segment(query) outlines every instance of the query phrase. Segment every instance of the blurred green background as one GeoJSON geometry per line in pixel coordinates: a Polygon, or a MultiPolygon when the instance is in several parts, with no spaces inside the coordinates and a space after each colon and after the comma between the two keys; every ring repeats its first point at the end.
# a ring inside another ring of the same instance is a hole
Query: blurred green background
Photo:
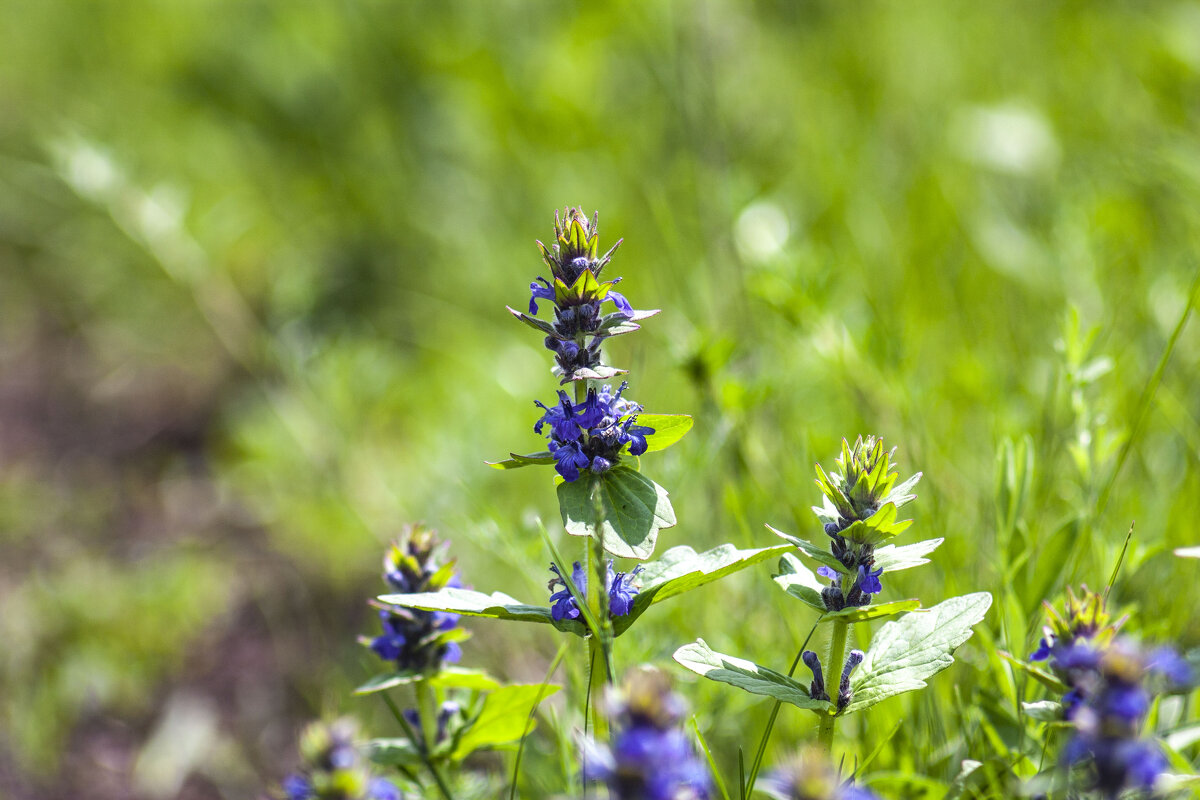
{"type": "MultiPolygon", "coordinates": [[[[677,448],[643,459],[643,469],[670,490],[681,523],[659,545],[772,544],[763,522],[817,537],[812,462],[831,462],[840,438],[870,431],[899,447],[902,469],[924,471],[912,538],[947,537],[933,565],[896,576],[888,593],[934,601],[983,588],[998,598],[984,630],[931,688],[842,725],[843,746],[861,757],[892,735],[873,762],[881,791],[898,796],[953,779],[961,761],[1016,747],[1013,697],[1029,690],[995,659],[994,647],[1025,654],[1036,639],[1039,602],[1072,581],[1103,585],[1132,520],[1136,535],[1113,596],[1146,635],[1200,645],[1190,594],[1200,566],[1169,551],[1200,540],[1200,325],[1185,326],[1159,386],[1150,380],[1187,305],[1200,235],[1200,2],[627,2],[275,3],[223,0],[73,3],[6,0],[0,27],[0,794],[11,798],[249,797],[294,766],[294,733],[307,717],[351,711],[385,734],[387,719],[348,691],[376,667],[353,637],[370,631],[382,547],[404,522],[423,520],[452,540],[467,584],[540,601],[549,575],[536,521],[558,518],[549,471],[492,472],[482,460],[538,449],[533,401],[554,396],[549,353],[503,306],[522,306],[541,265],[532,240],[551,236],[552,211],[569,203],[600,210],[603,243],[626,239],[611,268],[635,306],[665,311],[608,349],[649,411],[694,413],[697,429],[677,448]],[[1022,503],[1020,471],[996,478],[1006,441],[1031,478],[1022,503]]],[[[715,648],[785,670],[813,619],[774,588],[764,566],[654,609],[618,647],[619,662],[658,661],[700,635],[715,648]]],[[[729,777],[740,746],[752,749],[769,704],[674,669],[729,777]]],[[[476,622],[463,662],[514,680],[540,681],[559,639],[542,627],[476,622]]],[[[561,786],[552,735],[532,745],[526,793],[539,798],[561,786]]],[[[807,717],[784,710],[768,763],[813,735],[807,717]]]]}

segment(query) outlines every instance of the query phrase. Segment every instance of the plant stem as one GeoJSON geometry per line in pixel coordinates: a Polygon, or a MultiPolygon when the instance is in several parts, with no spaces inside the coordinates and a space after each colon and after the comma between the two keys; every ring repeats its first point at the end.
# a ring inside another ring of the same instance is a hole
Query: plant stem
{"type": "MultiPolygon", "coordinates": [[[[751,767],[749,779],[744,789],[744,797],[752,794],[758,773],[760,769],[767,745],[773,730],[775,722],[783,701],[776,700],[763,733],[751,767]]],[[[809,642],[820,624],[820,617],[810,630],[803,643],[798,650],[795,658],[787,674],[790,679],[793,675],[809,642]]]]}
{"type": "MultiPolygon", "coordinates": [[[[411,742],[415,744],[419,741],[413,729],[408,721],[387,692],[383,690],[380,694],[385,703],[411,742]]],[[[424,788],[424,784],[416,775],[412,775],[412,778],[419,788],[424,788]]]]}
{"type": "MultiPolygon", "coordinates": [[[[845,654],[846,639],[849,624],[842,620],[836,620],[834,626],[828,657],[825,666],[825,678],[826,690],[832,697],[836,705],[837,699],[836,691],[839,687],[845,654]]],[[[818,735],[818,742],[822,749],[831,754],[834,731],[837,714],[822,715],[818,735]]]]}
{"type": "Polygon", "coordinates": [[[414,739],[423,743],[420,748],[427,766],[442,794],[446,800],[453,800],[452,794],[444,778],[435,764],[432,757],[432,750],[436,740],[437,712],[433,687],[424,679],[417,681],[414,686],[418,707],[421,727],[420,740],[414,739]]]}

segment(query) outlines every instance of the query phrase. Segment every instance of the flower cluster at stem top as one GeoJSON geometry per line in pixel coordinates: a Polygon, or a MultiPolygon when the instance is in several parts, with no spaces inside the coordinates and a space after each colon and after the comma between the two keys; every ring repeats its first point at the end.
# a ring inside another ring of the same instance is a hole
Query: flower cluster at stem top
{"type": "Polygon", "coordinates": [[[640,455],[647,450],[646,436],[654,433],[654,429],[636,424],[637,415],[642,409],[641,405],[622,398],[627,383],[623,383],[615,392],[608,384],[599,389],[589,389],[584,403],[576,404],[560,389],[558,404],[550,406],[534,401],[545,412],[533,427],[537,434],[548,428],[549,450],[554,457],[556,470],[566,481],[573,482],[579,478],[582,469],[600,475],[615,466],[626,447],[631,455],[640,455]]]}
{"type": "MultiPolygon", "coordinates": [[[[376,603],[384,632],[374,637],[359,637],[382,660],[394,662],[397,670],[436,671],[443,663],[456,663],[462,653],[458,643],[469,635],[458,627],[459,615],[440,611],[426,611],[376,603]]],[[[445,559],[446,544],[440,544],[435,531],[418,526],[409,526],[384,556],[384,579],[391,588],[400,593],[436,592],[444,588],[460,588],[461,584],[454,568],[454,561],[445,559]]]]}
{"type": "Polygon", "coordinates": [[[301,733],[300,750],[303,768],[285,778],[281,787],[286,800],[403,800],[403,795],[397,787],[387,779],[372,776],[355,743],[357,727],[353,720],[343,718],[330,723],[312,723],[301,733]]]}
{"type": "Polygon", "coordinates": [[[1049,623],[1031,661],[1045,661],[1069,690],[1061,699],[1065,719],[1074,723],[1074,733],[1063,752],[1063,762],[1086,772],[1088,786],[1106,797],[1116,797],[1127,789],[1152,790],[1168,763],[1157,743],[1140,735],[1154,695],[1188,689],[1193,681],[1191,666],[1168,646],[1147,651],[1131,639],[1116,635],[1122,620],[1111,622],[1102,596],[1084,587],[1078,595],[1069,590],[1065,615],[1047,606],[1049,623]]]}
{"type": "MultiPolygon", "coordinates": [[[[607,566],[606,589],[610,614],[615,617],[625,616],[629,614],[633,606],[633,601],[639,590],[632,585],[633,578],[643,569],[639,566],[627,573],[615,572],[612,560],[609,560],[607,566]]],[[[552,563],[549,567],[556,577],[550,580],[548,588],[552,593],[550,597],[552,618],[556,621],[579,618],[581,613],[575,597],[571,593],[557,566],[552,563]]],[[[587,574],[579,562],[574,562],[571,579],[576,589],[585,599],[587,595],[587,574]]]]}
{"type": "Polygon", "coordinates": [[[865,788],[856,787],[849,781],[841,781],[837,771],[826,754],[816,749],[805,749],[783,765],[765,774],[755,787],[775,800],[878,800],[877,796],[865,788]]]}
{"type": "Polygon", "coordinates": [[[586,780],[606,782],[611,800],[709,800],[711,789],[709,772],[681,726],[686,710],[683,700],[671,690],[667,676],[654,668],[642,667],[630,672],[620,691],[610,695],[608,705],[614,727],[611,748],[590,741],[586,746],[584,774],[586,780]]]}
{"type": "Polygon", "coordinates": [[[816,571],[831,582],[822,590],[822,600],[829,611],[871,604],[872,595],[882,592],[882,568],[875,568],[875,548],[881,541],[902,531],[908,522],[893,522],[895,509],[916,498],[907,492],[920,477],[919,473],[898,486],[893,460],[895,448],[885,452],[881,438],[868,436],[858,438],[853,446],[844,441],[841,455],[835,460],[840,471],[827,473],[817,464],[818,483],[824,495],[823,506],[814,508],[831,543],[831,551],[842,566],[842,571],[824,565],[816,571]],[[886,506],[891,514],[879,514],[886,506]]]}
{"type": "Polygon", "coordinates": [[[555,240],[549,248],[538,240],[538,246],[552,276],[548,279],[540,276],[530,284],[529,315],[537,315],[540,301],[548,301],[554,304],[554,322],[536,325],[546,334],[543,345],[555,354],[556,371],[565,382],[576,379],[579,372],[594,372],[601,364],[601,345],[608,336],[637,329],[624,323],[638,316],[626,298],[612,288],[621,278],[601,282],[600,275],[620,245],[620,240],[604,256],[599,256],[598,213],[589,221],[580,208],[567,208],[561,217],[555,213],[555,240]],[[613,302],[617,310],[609,315],[602,314],[602,304],[609,301],[613,302]]]}

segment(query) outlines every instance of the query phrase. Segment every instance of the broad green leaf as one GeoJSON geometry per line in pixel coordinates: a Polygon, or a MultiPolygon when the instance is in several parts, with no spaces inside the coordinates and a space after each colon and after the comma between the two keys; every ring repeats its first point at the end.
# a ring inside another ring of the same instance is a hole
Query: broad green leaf
{"type": "Polygon", "coordinates": [[[550,624],[559,629],[581,635],[585,633],[584,626],[575,620],[553,621],[549,608],[528,605],[497,591],[490,595],[471,590],[455,588],[447,588],[438,592],[384,595],[379,598],[380,602],[428,611],[442,611],[478,617],[550,624]]]}
{"type": "Polygon", "coordinates": [[[560,484],[557,490],[563,524],[569,534],[577,536],[598,535],[605,550],[617,557],[646,559],[654,552],[658,530],[676,525],[676,519],[665,489],[627,466],[619,465],[591,481],[579,480],[560,484]],[[595,502],[591,494],[594,486],[597,492],[595,502]]]}
{"type": "Polygon", "coordinates": [[[1190,558],[1200,558],[1200,546],[1177,548],[1173,551],[1176,556],[1190,558]]]}
{"type": "Polygon", "coordinates": [[[537,453],[522,455],[514,453],[510,453],[510,459],[497,462],[484,462],[494,468],[503,470],[512,469],[535,465],[547,465],[555,463],[553,455],[548,451],[543,451],[537,453]]]}
{"type": "Polygon", "coordinates": [[[1022,708],[1029,717],[1037,721],[1050,723],[1063,721],[1063,709],[1060,701],[1044,700],[1033,702],[1022,702],[1022,708]]]}
{"type": "Polygon", "coordinates": [[[788,549],[787,544],[758,549],[740,550],[730,544],[724,544],[700,554],[686,544],[671,548],[654,561],[645,564],[637,579],[640,589],[629,615],[613,619],[614,633],[619,635],[652,605],[709,583],[780,554],[788,549]]]}
{"type": "Polygon", "coordinates": [[[444,688],[456,688],[480,691],[493,691],[500,687],[501,683],[482,670],[456,667],[443,667],[438,673],[432,676],[429,681],[431,685],[444,688]]]}
{"type": "Polygon", "coordinates": [[[823,550],[807,541],[778,530],[767,524],[767,528],[778,536],[784,539],[807,556],[817,561],[823,565],[828,566],[843,574],[850,574],[849,569],[845,566],[829,551],[823,550]]]}
{"type": "Polygon", "coordinates": [[[838,620],[845,622],[854,623],[893,616],[910,612],[919,609],[921,605],[920,601],[916,599],[906,599],[893,601],[865,606],[848,607],[836,612],[827,612],[820,621],[823,623],[838,620]]]}
{"type": "Polygon", "coordinates": [[[903,546],[889,545],[875,550],[874,554],[875,568],[882,568],[885,573],[902,570],[929,563],[929,559],[922,557],[932,552],[944,542],[944,538],[937,538],[903,546]]]}
{"type": "Polygon", "coordinates": [[[412,741],[406,738],[381,738],[370,740],[367,745],[369,758],[376,763],[395,766],[411,766],[423,763],[420,752],[412,741]]]}
{"type": "Polygon", "coordinates": [[[375,675],[354,690],[354,695],[365,695],[412,683],[429,676],[424,672],[411,670],[375,675]]]}
{"type": "Polygon", "coordinates": [[[507,685],[497,689],[487,696],[482,710],[461,735],[451,757],[456,760],[464,758],[476,750],[512,742],[524,735],[527,724],[531,728],[534,721],[529,718],[531,708],[546,697],[558,691],[560,687],[552,684],[507,685]]]}
{"type": "Polygon", "coordinates": [[[637,416],[636,425],[653,428],[655,432],[646,436],[647,452],[652,452],[664,450],[682,439],[692,428],[694,421],[692,417],[688,415],[641,414],[637,416]]]}
{"type": "Polygon", "coordinates": [[[948,599],[924,612],[910,614],[903,618],[883,625],[876,634],[862,664],[852,679],[853,697],[845,713],[871,706],[891,696],[924,687],[926,679],[949,667],[953,662],[952,652],[973,634],[972,628],[982,620],[992,601],[990,593],[982,592],[948,599]]]}
{"type": "Polygon", "coordinates": [[[822,591],[826,585],[793,555],[788,553],[782,556],[779,563],[779,573],[773,576],[774,582],[790,595],[800,600],[823,615],[827,610],[822,597],[822,591]]]}
{"type": "Polygon", "coordinates": [[[507,310],[515,317],[531,327],[547,335],[555,335],[553,324],[506,306],[507,310]]]}
{"type": "MultiPolygon", "coordinates": [[[[745,568],[781,554],[789,548],[786,544],[757,549],[739,550],[729,543],[701,553],[685,545],[669,549],[658,559],[645,565],[635,581],[639,589],[629,615],[613,618],[614,635],[620,635],[652,605],[717,580],[745,568]]],[[[528,606],[499,592],[489,595],[464,589],[446,589],[441,592],[403,595],[387,595],[380,600],[402,606],[427,610],[437,610],[489,618],[548,623],[561,630],[583,636],[587,633],[586,627],[578,620],[553,621],[549,608],[528,606]]],[[[443,668],[441,675],[454,674],[452,668],[443,668]]],[[[371,692],[401,684],[393,683],[388,686],[374,687],[371,692]]],[[[453,685],[474,688],[457,682],[453,685]]],[[[378,676],[380,680],[392,676],[378,676]]]]}
{"type": "Polygon", "coordinates": [[[834,707],[829,701],[815,700],[810,696],[806,686],[778,672],[742,659],[715,652],[700,638],[694,643],[679,648],[674,654],[674,659],[687,669],[712,680],[729,684],[758,695],[768,696],[801,708],[822,712],[832,712],[834,707]]]}

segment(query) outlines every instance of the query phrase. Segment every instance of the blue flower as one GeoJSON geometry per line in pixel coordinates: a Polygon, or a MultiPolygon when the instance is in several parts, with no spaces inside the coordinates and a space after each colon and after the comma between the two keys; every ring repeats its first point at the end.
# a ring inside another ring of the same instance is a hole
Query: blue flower
{"type": "Polygon", "coordinates": [[[369,800],[403,800],[403,796],[399,789],[389,780],[382,778],[375,778],[370,783],[368,789],[368,796],[369,800]]]}
{"type": "Polygon", "coordinates": [[[559,404],[550,407],[535,401],[545,414],[534,425],[535,432],[540,433],[549,425],[548,451],[554,456],[556,471],[568,482],[575,482],[584,468],[598,475],[614,467],[626,449],[634,456],[643,454],[648,448],[647,436],[654,433],[654,428],[636,425],[637,414],[643,407],[620,396],[628,385],[624,383],[616,391],[608,384],[599,390],[589,389],[586,399],[580,404],[573,403],[564,391],[558,390],[559,404]]]}
{"type": "Polygon", "coordinates": [[[356,745],[359,736],[357,724],[352,719],[344,718],[328,723],[313,723],[307,726],[300,737],[300,753],[303,764],[301,770],[286,777],[281,784],[285,800],[398,800],[403,800],[403,795],[391,781],[380,777],[373,777],[356,745]]]}
{"type": "Polygon", "coordinates": [[[382,660],[393,661],[399,658],[407,639],[400,626],[393,621],[393,615],[391,611],[386,609],[380,609],[379,614],[384,632],[379,636],[374,638],[371,642],[370,647],[382,660]]]}
{"type": "Polygon", "coordinates": [[[822,566],[817,569],[817,574],[831,580],[836,580],[840,581],[840,573],[831,567],[827,566],[822,566]]]}
{"type": "Polygon", "coordinates": [[[316,796],[315,795],[311,781],[302,775],[296,774],[292,774],[285,778],[282,783],[282,788],[288,800],[308,800],[316,796]]]}
{"type": "Polygon", "coordinates": [[[555,293],[549,282],[544,279],[539,277],[536,281],[530,283],[531,297],[529,304],[529,313],[535,316],[538,312],[537,300],[542,299],[553,301],[555,298],[555,293]],[[539,281],[545,285],[540,285],[539,281]]]}
{"type": "Polygon", "coordinates": [[[558,390],[559,405],[548,407],[538,401],[534,403],[546,412],[534,425],[534,431],[540,434],[546,424],[550,426],[550,435],[555,442],[564,443],[577,441],[581,437],[583,432],[581,422],[587,419],[586,408],[576,409],[566,392],[558,390]]]}
{"type": "Polygon", "coordinates": [[[883,569],[879,568],[873,571],[869,570],[865,565],[858,566],[858,572],[857,587],[865,594],[872,595],[882,592],[882,587],[879,577],[882,575],[883,569]]]}
{"type": "Polygon", "coordinates": [[[1150,700],[1148,693],[1139,685],[1113,682],[1096,701],[1103,715],[1119,719],[1131,723],[1137,723],[1149,710],[1150,700]]]}
{"type": "Polygon", "coordinates": [[[573,482],[579,478],[580,470],[590,467],[591,461],[583,451],[582,445],[576,442],[560,444],[552,440],[549,444],[549,450],[554,457],[556,471],[568,482],[573,482]]]}
{"type": "Polygon", "coordinates": [[[622,294],[611,290],[607,293],[606,300],[612,300],[622,315],[628,318],[634,316],[634,311],[630,303],[622,294]]]}
{"type": "MultiPolygon", "coordinates": [[[[609,611],[613,617],[627,616],[632,609],[633,601],[639,590],[632,585],[633,577],[643,570],[640,566],[628,573],[615,572],[612,560],[607,563],[606,589],[609,599],[609,611]]],[[[557,566],[551,563],[550,570],[556,575],[549,583],[552,620],[578,619],[582,614],[575,599],[571,594],[557,566]]],[[[587,594],[588,577],[580,562],[574,562],[572,571],[571,580],[579,594],[585,598],[587,594]]]]}
{"type": "Polygon", "coordinates": [[[879,800],[870,790],[841,781],[837,770],[826,753],[810,748],[801,751],[781,766],[766,773],[755,786],[774,800],[879,800]]]}
{"type": "MultiPolygon", "coordinates": [[[[562,588],[552,593],[550,597],[552,619],[556,621],[579,618],[581,613],[574,597],[571,593],[557,566],[552,563],[549,569],[557,576],[551,579],[549,586],[551,590],[560,584],[562,588]]],[[[580,562],[574,562],[571,580],[577,591],[586,598],[586,574],[580,562]]]]}
{"type": "Polygon", "coordinates": [[[1149,670],[1166,678],[1169,683],[1176,687],[1186,687],[1192,683],[1192,670],[1188,661],[1179,656],[1172,648],[1163,646],[1156,649],[1150,654],[1147,666],[1149,670]]]}
{"type": "Polygon", "coordinates": [[[1038,648],[1034,653],[1030,655],[1029,660],[1034,661],[1041,661],[1046,659],[1052,654],[1052,638],[1044,637],[1040,639],[1038,648]]]}
{"type": "Polygon", "coordinates": [[[658,671],[643,668],[631,674],[613,711],[614,725],[611,749],[595,743],[587,744],[585,779],[591,781],[600,780],[606,782],[611,800],[709,800],[711,776],[680,724],[684,709],[681,699],[671,691],[666,678],[658,671]]]}
{"type": "MultiPolygon", "coordinates": [[[[447,612],[418,610],[395,606],[377,604],[382,632],[374,637],[359,637],[381,659],[394,663],[397,670],[436,670],[442,663],[454,663],[461,657],[461,650],[456,640],[462,635],[455,631],[460,615],[447,612]]],[[[386,553],[384,559],[384,579],[391,588],[402,594],[435,592],[448,588],[461,588],[461,582],[444,556],[445,544],[439,541],[435,531],[418,526],[409,526],[386,553]]]]}
{"type": "Polygon", "coordinates": [[[613,616],[627,616],[632,609],[634,598],[638,593],[638,589],[632,586],[632,579],[644,569],[640,565],[627,573],[615,573],[611,559],[607,566],[607,576],[610,611],[613,616]]]}

